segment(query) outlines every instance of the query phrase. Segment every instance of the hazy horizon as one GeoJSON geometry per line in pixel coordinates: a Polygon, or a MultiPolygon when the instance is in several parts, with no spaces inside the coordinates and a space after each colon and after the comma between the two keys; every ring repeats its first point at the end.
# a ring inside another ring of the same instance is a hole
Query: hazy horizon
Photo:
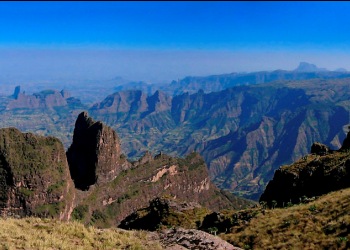
{"type": "Polygon", "coordinates": [[[2,35],[0,39],[0,80],[4,83],[30,81],[106,80],[121,77],[131,80],[140,80],[152,83],[168,82],[187,76],[200,76],[238,72],[268,71],[277,69],[290,70],[294,69],[303,61],[315,64],[319,67],[334,70],[338,68],[350,69],[350,36],[346,29],[350,23],[347,14],[350,9],[350,2],[129,2],[0,2],[0,27],[2,35]]]}

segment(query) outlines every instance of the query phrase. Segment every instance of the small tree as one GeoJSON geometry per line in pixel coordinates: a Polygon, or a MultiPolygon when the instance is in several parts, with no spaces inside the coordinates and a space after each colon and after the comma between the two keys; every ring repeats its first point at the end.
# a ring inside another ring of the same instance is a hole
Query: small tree
{"type": "Polygon", "coordinates": [[[260,201],[260,207],[261,205],[262,209],[266,209],[267,205],[267,202],[265,201],[260,201]]]}
{"type": "Polygon", "coordinates": [[[271,204],[273,209],[277,206],[277,201],[276,200],[272,200],[271,204]]]}
{"type": "Polygon", "coordinates": [[[212,228],[208,228],[208,229],[210,233],[215,235],[216,236],[217,231],[218,233],[218,228],[216,227],[210,227],[212,228]]]}

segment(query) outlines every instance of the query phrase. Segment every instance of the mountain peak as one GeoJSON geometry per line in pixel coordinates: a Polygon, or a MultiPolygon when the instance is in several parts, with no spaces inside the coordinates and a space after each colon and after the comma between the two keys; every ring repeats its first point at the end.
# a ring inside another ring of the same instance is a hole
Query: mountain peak
{"type": "Polygon", "coordinates": [[[339,72],[348,72],[347,69],[343,68],[338,68],[334,71],[339,72]]]}
{"type": "Polygon", "coordinates": [[[113,180],[122,170],[128,168],[128,164],[121,159],[121,150],[119,138],[115,131],[111,128],[99,121],[95,122],[91,117],[89,117],[87,112],[82,112],[78,117],[74,129],[73,142],[67,152],[67,158],[71,173],[72,178],[77,188],[83,190],[88,190],[91,185],[103,183],[113,180]]]}
{"type": "Polygon", "coordinates": [[[305,62],[300,62],[299,65],[294,71],[301,72],[314,72],[327,71],[327,69],[325,68],[319,68],[314,64],[309,63],[305,62]]]}

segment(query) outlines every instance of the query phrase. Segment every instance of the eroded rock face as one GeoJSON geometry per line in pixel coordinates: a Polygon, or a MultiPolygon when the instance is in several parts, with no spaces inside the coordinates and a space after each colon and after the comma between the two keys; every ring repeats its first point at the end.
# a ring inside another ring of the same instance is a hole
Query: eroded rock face
{"type": "Polygon", "coordinates": [[[72,178],[77,189],[87,190],[91,185],[103,183],[113,180],[123,169],[127,169],[129,166],[128,162],[122,159],[122,155],[118,136],[114,130],[100,122],[95,122],[86,112],[82,112],[77,118],[74,131],[73,142],[67,152],[67,157],[72,178]]]}
{"type": "Polygon", "coordinates": [[[0,129],[0,213],[4,216],[29,216],[52,217],[62,219],[69,219],[72,207],[74,196],[74,186],[69,174],[69,170],[63,145],[59,140],[53,137],[45,137],[39,136],[29,133],[22,133],[18,130],[14,128],[8,128],[4,129],[0,129]]]}

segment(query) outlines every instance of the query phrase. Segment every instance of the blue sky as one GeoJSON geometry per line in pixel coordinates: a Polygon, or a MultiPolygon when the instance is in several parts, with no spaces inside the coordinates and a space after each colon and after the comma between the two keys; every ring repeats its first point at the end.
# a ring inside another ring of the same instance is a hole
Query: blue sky
{"type": "Polygon", "coordinates": [[[17,76],[42,79],[51,77],[102,78],[121,76],[132,79],[155,81],[175,79],[190,75],[204,75],[242,71],[251,71],[295,68],[299,61],[308,61],[330,69],[341,67],[350,68],[350,17],[350,2],[184,2],[69,2],[0,2],[0,74],[15,78],[17,76]]]}

